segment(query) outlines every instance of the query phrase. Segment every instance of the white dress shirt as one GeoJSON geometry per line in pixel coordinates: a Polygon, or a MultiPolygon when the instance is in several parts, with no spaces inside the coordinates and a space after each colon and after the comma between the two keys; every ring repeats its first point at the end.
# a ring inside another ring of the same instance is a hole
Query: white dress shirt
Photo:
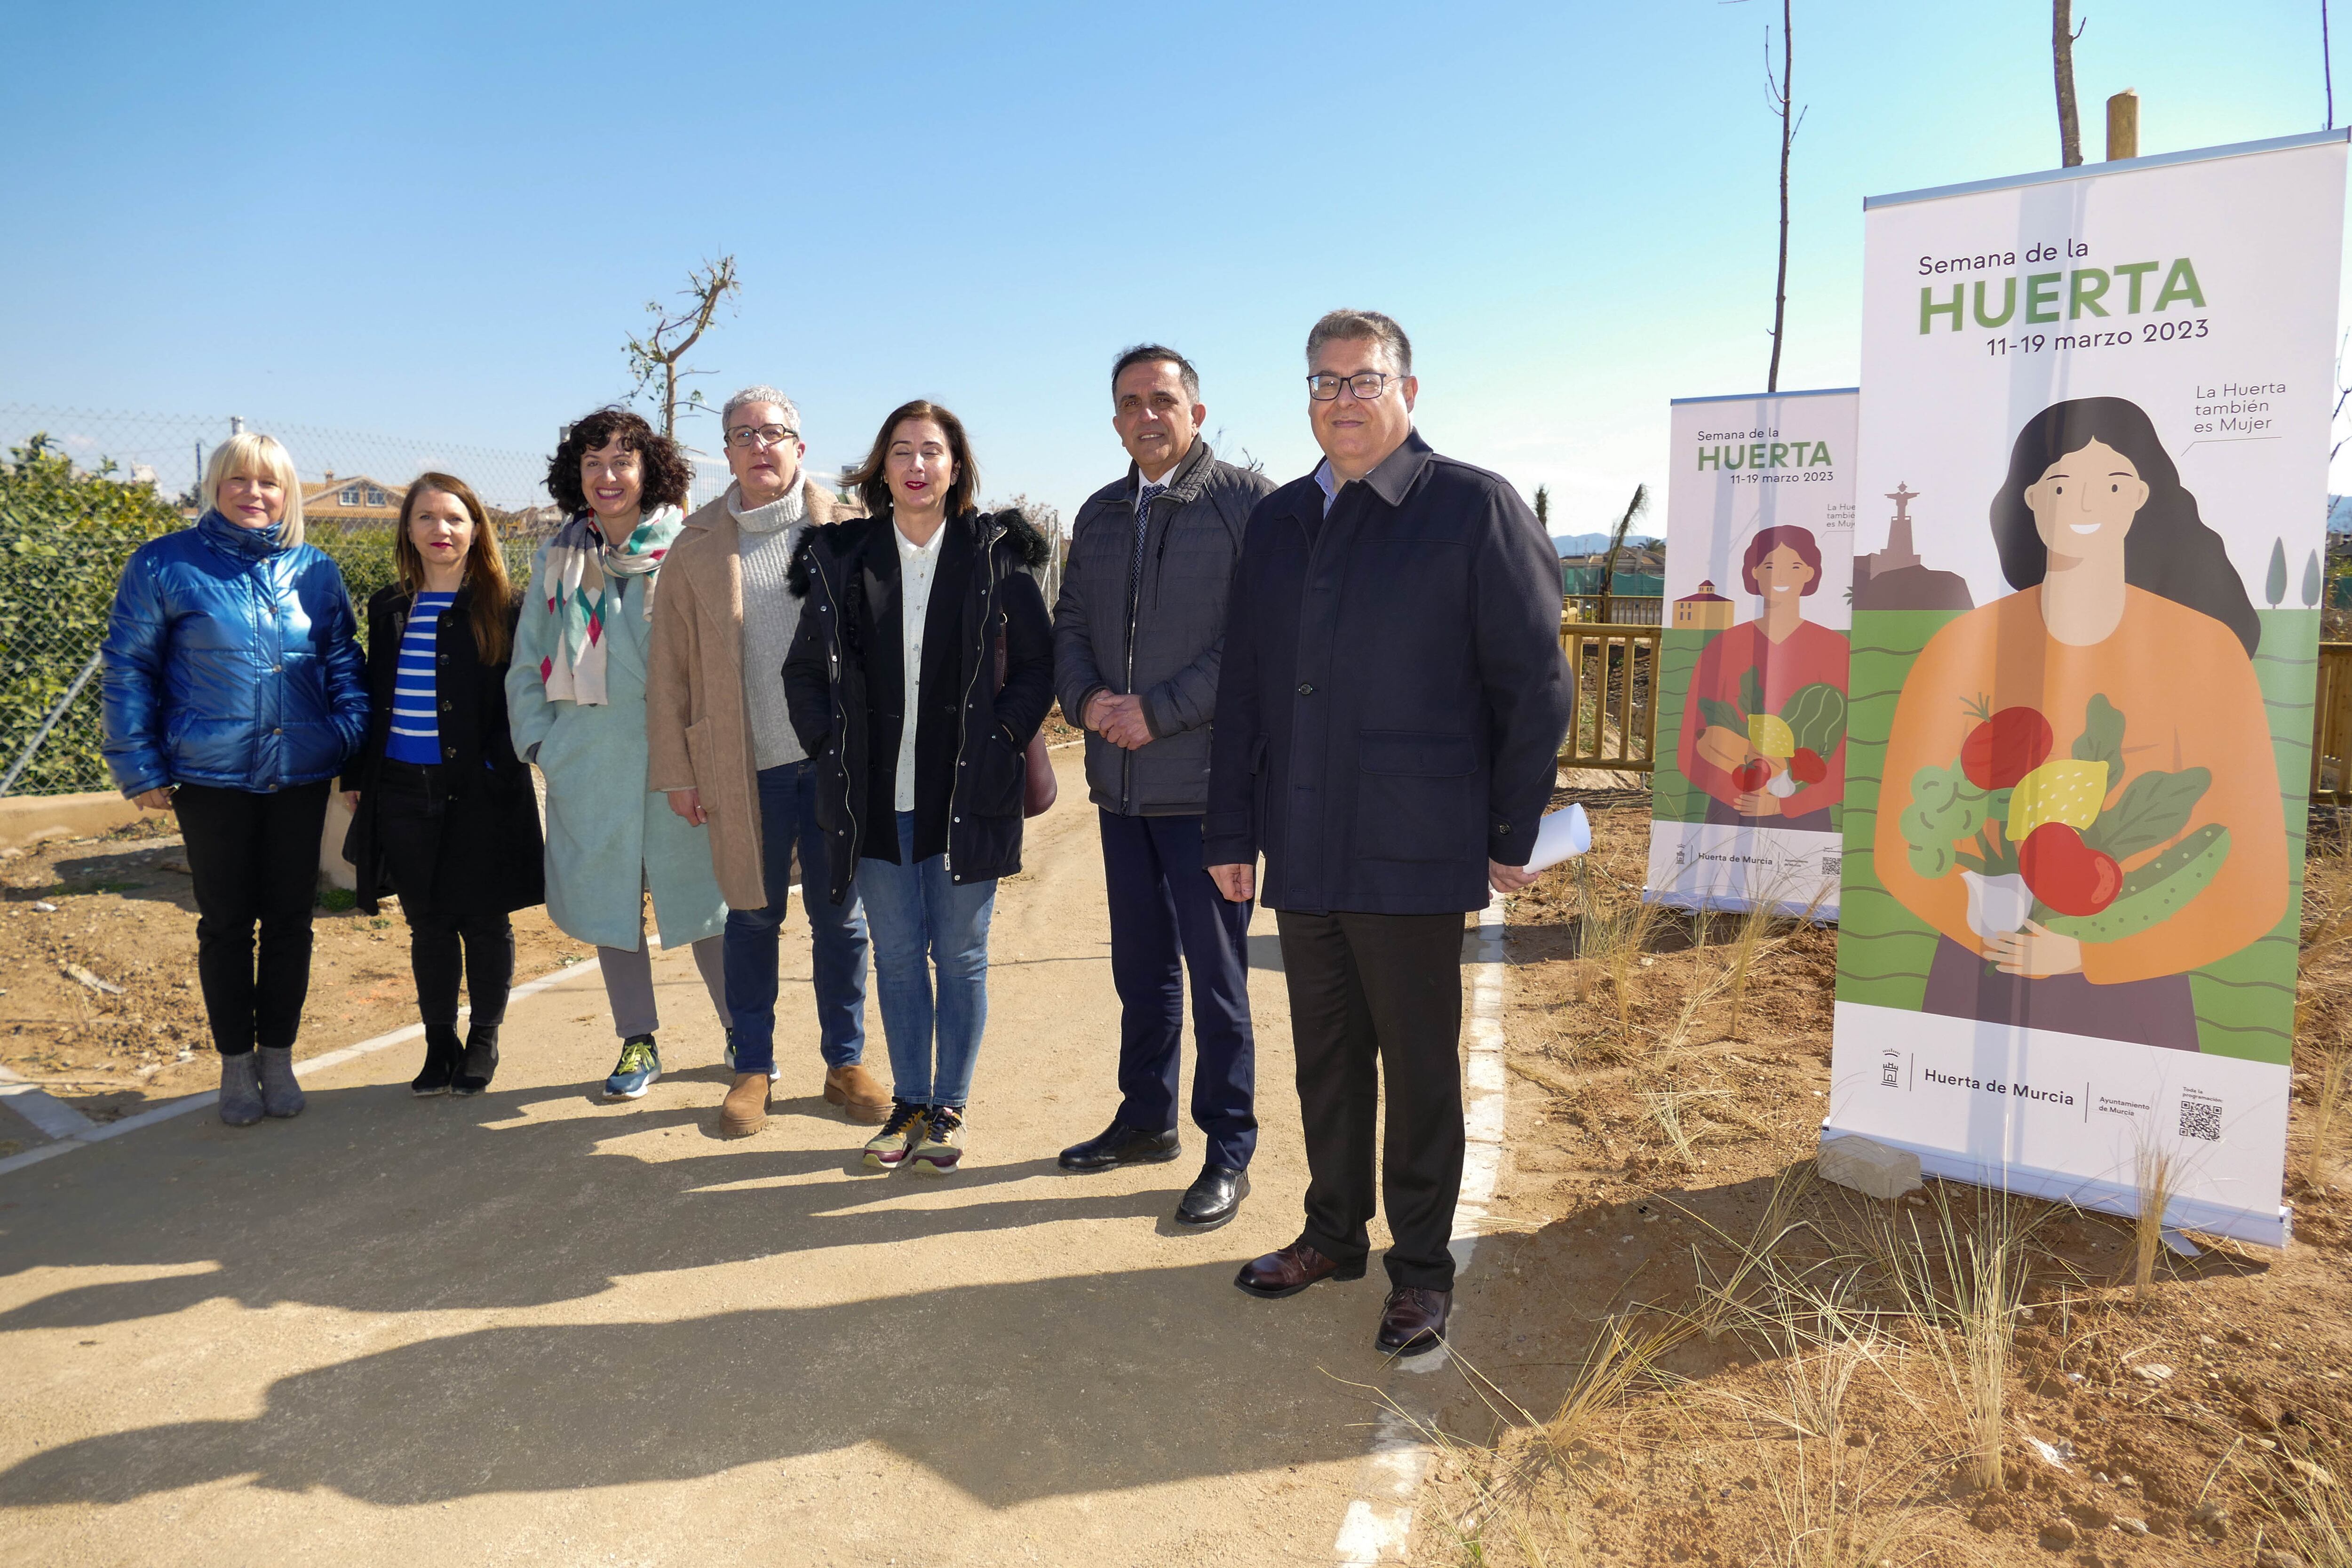
{"type": "Polygon", "coordinates": [[[916,743],[920,700],[921,655],[929,603],[947,528],[944,522],[925,545],[916,545],[893,524],[901,571],[900,600],[905,689],[902,725],[896,770],[893,809],[901,813],[915,810],[916,743]]]}
{"type": "Polygon", "coordinates": [[[1336,479],[1329,459],[1326,458],[1314,472],[1313,477],[1323,493],[1323,513],[1327,518],[1341,487],[1336,479]]]}

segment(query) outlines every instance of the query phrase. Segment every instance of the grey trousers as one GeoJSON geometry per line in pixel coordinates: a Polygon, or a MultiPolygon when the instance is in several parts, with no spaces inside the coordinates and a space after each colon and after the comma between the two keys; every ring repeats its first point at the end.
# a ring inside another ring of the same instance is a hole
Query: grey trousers
{"type": "MultiPolygon", "coordinates": [[[[636,949],[597,947],[598,960],[616,1033],[625,1040],[635,1036],[653,1033],[660,1026],[651,973],[650,942],[642,941],[636,949]]],[[[723,935],[714,935],[693,942],[689,948],[722,1026],[730,1022],[724,992],[723,935]]]]}

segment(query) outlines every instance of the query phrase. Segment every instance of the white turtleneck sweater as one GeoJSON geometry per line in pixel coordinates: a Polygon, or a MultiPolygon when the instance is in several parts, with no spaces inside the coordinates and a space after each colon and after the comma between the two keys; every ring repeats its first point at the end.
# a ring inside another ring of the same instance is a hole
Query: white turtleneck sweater
{"type": "Polygon", "coordinates": [[[781,672],[800,623],[801,602],[791,595],[786,581],[788,565],[805,524],[806,506],[801,480],[796,479],[783,496],[763,507],[743,510],[740,486],[730,485],[725,502],[738,527],[738,547],[743,594],[742,628],[744,679],[755,767],[762,770],[802,761],[806,755],[791,724],[781,672]]]}

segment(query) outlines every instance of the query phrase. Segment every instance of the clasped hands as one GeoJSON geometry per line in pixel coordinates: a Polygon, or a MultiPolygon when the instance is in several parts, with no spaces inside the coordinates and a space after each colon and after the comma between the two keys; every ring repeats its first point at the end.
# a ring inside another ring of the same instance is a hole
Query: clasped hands
{"type": "Polygon", "coordinates": [[[1139,694],[1117,694],[1104,689],[1087,700],[1082,721],[1085,728],[1094,731],[1114,744],[1129,751],[1139,750],[1154,738],[1145,719],[1139,694]]]}

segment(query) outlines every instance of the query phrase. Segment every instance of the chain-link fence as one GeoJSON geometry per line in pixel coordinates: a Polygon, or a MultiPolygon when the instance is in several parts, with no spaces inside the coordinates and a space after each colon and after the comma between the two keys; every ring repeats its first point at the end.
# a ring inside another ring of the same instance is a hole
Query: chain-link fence
{"type": "MultiPolygon", "coordinates": [[[[545,455],[223,416],[152,416],[10,404],[0,409],[0,795],[67,793],[111,787],[101,756],[96,655],[116,582],[131,553],[143,542],[194,520],[198,478],[214,446],[241,427],[269,432],[289,447],[302,482],[307,537],[338,562],[356,607],[392,579],[391,531],[407,484],[418,472],[436,468],[465,479],[498,516],[510,571],[521,582],[540,541],[560,521],[544,489],[545,455]]],[[[695,504],[724,490],[725,469],[698,462],[695,504]]]]}

